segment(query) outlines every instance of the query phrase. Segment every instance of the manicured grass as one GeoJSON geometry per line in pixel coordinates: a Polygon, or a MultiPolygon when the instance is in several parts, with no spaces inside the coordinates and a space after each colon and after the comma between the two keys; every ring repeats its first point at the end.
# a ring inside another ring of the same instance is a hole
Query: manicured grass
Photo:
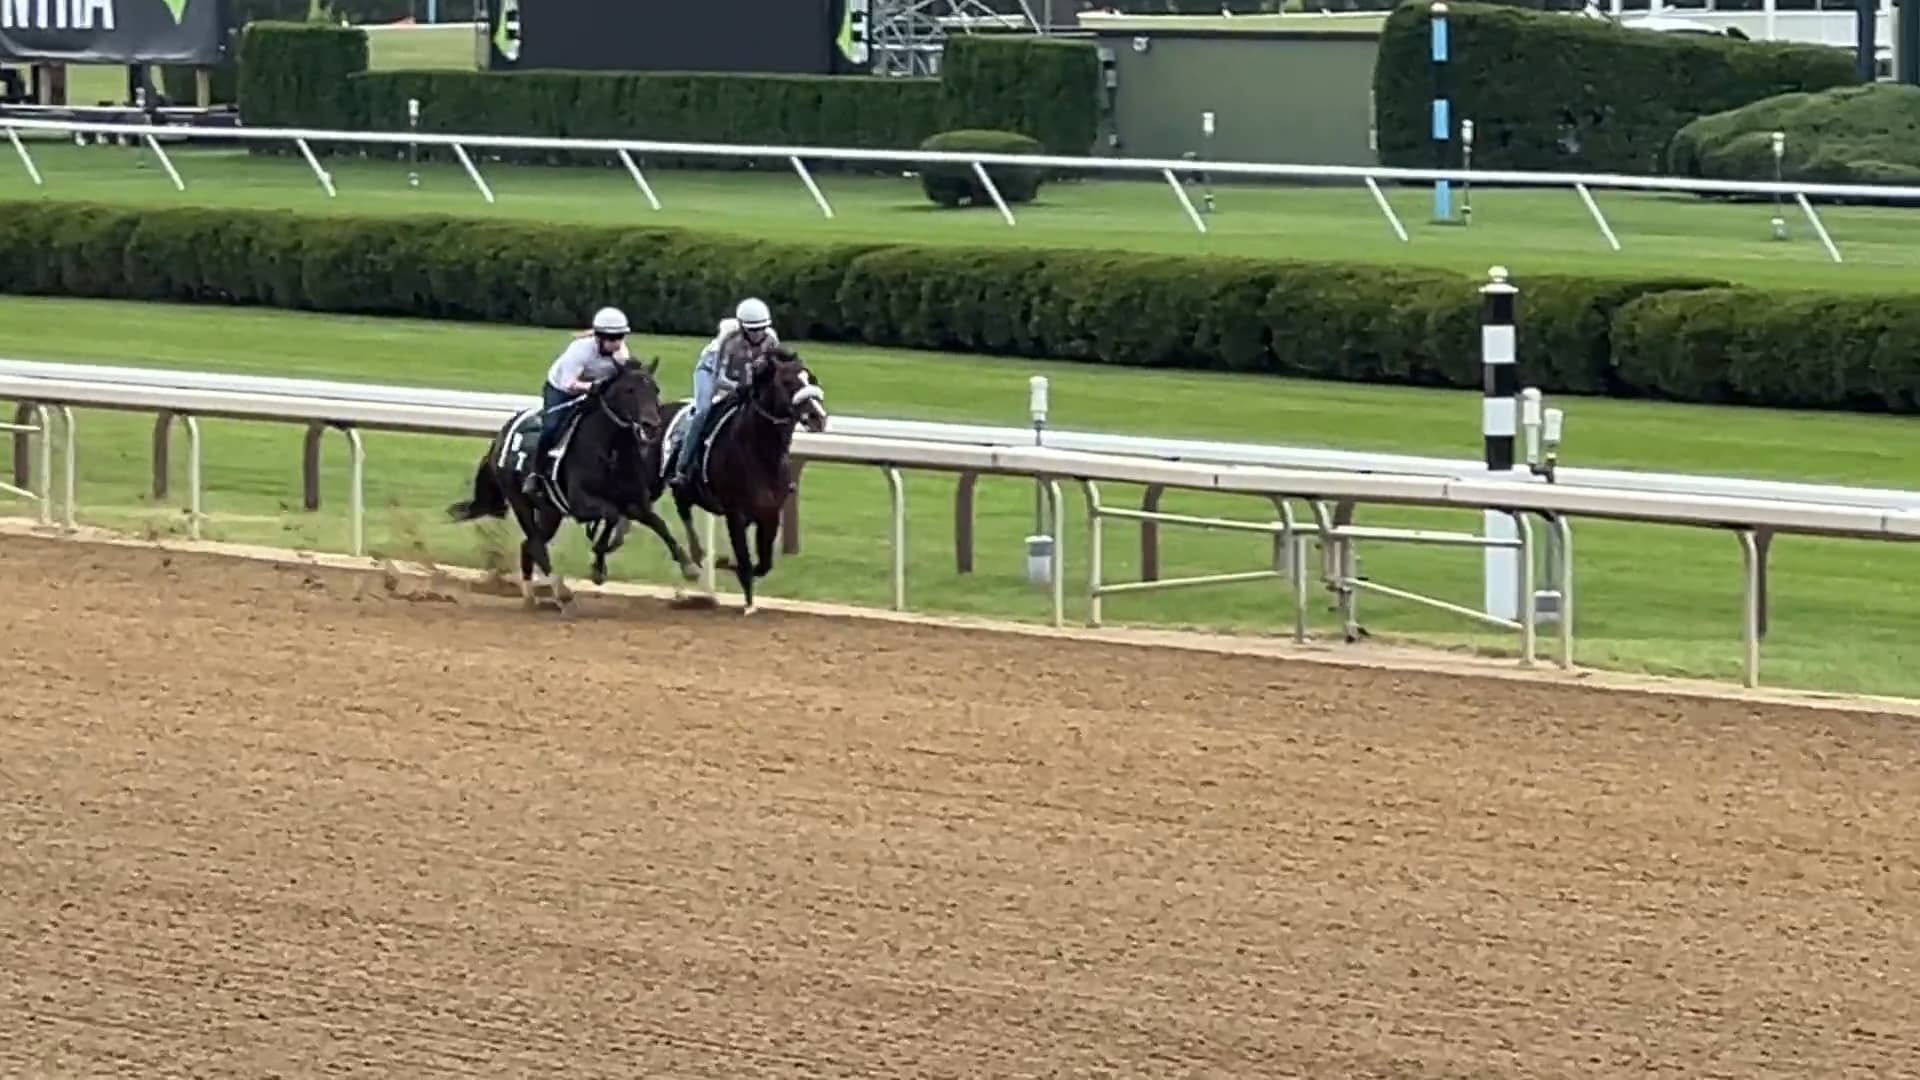
{"type": "Polygon", "coordinates": [[[476,66],[475,30],[471,23],[407,27],[370,27],[367,34],[370,70],[473,70],[476,66]]]}
{"type": "Polygon", "coordinates": [[[1362,186],[1289,188],[1243,185],[1219,188],[1208,234],[1197,233],[1167,186],[1157,181],[1082,181],[1047,185],[1037,203],[1018,208],[1018,225],[1010,228],[991,210],[939,210],[927,203],[915,179],[821,173],[818,178],[836,213],[826,220],[792,172],[725,172],[653,169],[648,175],[665,207],[652,212],[625,170],[610,158],[607,167],[547,168],[482,165],[499,202],[488,206],[458,164],[425,166],[420,190],[408,189],[405,165],[344,158],[328,161],[340,195],[330,200],[298,156],[266,161],[223,148],[174,151],[188,190],[176,192],[157,163],[134,149],[37,142],[34,147],[47,183],[36,189],[15,161],[0,163],[0,199],[90,200],[141,206],[201,205],[348,214],[449,214],[600,224],[667,225],[779,239],[832,238],[947,244],[1113,248],[1172,253],[1429,265],[1479,275],[1497,263],[1519,274],[1550,272],[1598,275],[1699,273],[1760,285],[1903,292],[1920,284],[1920,212],[1879,208],[1822,208],[1823,217],[1847,262],[1833,265],[1803,218],[1789,207],[1790,240],[1770,240],[1771,204],[1727,205],[1678,196],[1595,193],[1624,247],[1612,253],[1573,192],[1476,189],[1472,227],[1430,224],[1430,192],[1416,187],[1385,188],[1412,241],[1400,243],[1362,186]]]}
{"type": "MultiPolygon", "coordinates": [[[[1474,456],[1477,394],[911,354],[803,343],[837,414],[1019,423],[1029,374],[1051,377],[1061,427],[1474,456]]],[[[533,393],[561,334],[503,327],[317,316],[263,310],[0,298],[0,355],[301,375],[533,393]]],[[[1739,560],[1733,539],[1721,532],[1577,522],[1575,529],[1581,663],[1732,678],[1738,673],[1739,560]]],[[[1903,419],[1566,399],[1569,463],[1900,486],[1912,484],[1920,426],[1903,419]]],[[[1765,679],[1775,684],[1920,694],[1919,555],[1903,547],[1790,538],[1777,542],[1765,679]]],[[[1043,618],[1046,597],[1024,584],[1021,539],[1032,526],[1032,486],[1006,479],[982,483],[977,573],[963,578],[952,566],[951,479],[909,474],[911,604],[917,609],[1043,618]]],[[[297,511],[299,430],[288,425],[206,423],[209,536],[343,550],[342,454],[330,448],[326,506],[317,515],[297,511]]],[[[371,539],[381,553],[479,564],[517,540],[508,530],[446,525],[441,509],[465,494],[479,441],[370,434],[371,539]]],[[[875,469],[815,466],[805,475],[802,556],[782,560],[765,586],[772,595],[886,604],[886,488],[875,469]]],[[[81,506],[86,521],[166,533],[182,529],[176,505],[155,506],[145,494],[150,418],[89,412],[82,414],[81,506]]],[[[1109,620],[1273,632],[1285,624],[1287,604],[1277,585],[1243,585],[1118,598],[1108,602],[1109,620]]],[[[1363,549],[1363,570],[1376,579],[1473,603],[1480,589],[1478,553],[1377,546],[1363,549]]],[[[1163,547],[1167,575],[1260,567],[1269,556],[1259,538],[1168,530],[1163,547]]],[[[1369,596],[1360,608],[1371,631],[1457,645],[1508,646],[1512,638],[1469,630],[1460,619],[1369,596]]],[[[1064,552],[1073,613],[1082,612],[1086,533],[1075,491],[1064,552]]],[[[697,340],[638,339],[640,355],[662,354],[669,391],[685,387],[697,340]]],[[[670,581],[665,552],[642,536],[615,559],[616,575],[670,581]]],[[[1262,518],[1271,511],[1254,500],[1174,495],[1167,508],[1262,518]]],[[[1362,521],[1477,528],[1477,514],[1362,511],[1362,521]]],[[[1114,526],[1105,554],[1114,575],[1137,568],[1136,533],[1114,526]]],[[[583,543],[570,529],[563,556],[573,574],[584,569],[583,543]]],[[[1322,635],[1336,632],[1332,617],[1316,599],[1313,622],[1322,635]]],[[[1139,492],[1112,486],[1109,501],[1135,501],[1139,492]]]]}

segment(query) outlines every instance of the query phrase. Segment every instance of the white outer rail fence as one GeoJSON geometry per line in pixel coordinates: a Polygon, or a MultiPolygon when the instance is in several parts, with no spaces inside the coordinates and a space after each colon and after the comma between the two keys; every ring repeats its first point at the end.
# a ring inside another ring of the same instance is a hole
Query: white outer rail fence
{"type": "MultiPolygon", "coordinates": [[[[533,396],[310,379],[188,372],[169,369],[0,359],[0,376],[65,379],[133,386],[226,390],[363,403],[426,404],[505,415],[539,403],[533,396]]],[[[1178,461],[1348,473],[1484,479],[1487,471],[1481,459],[1461,459],[1047,429],[1044,445],[1057,449],[1178,461]]],[[[1920,491],[1562,466],[1554,474],[1558,486],[1618,489],[1638,492],[1920,511],[1920,491]]],[[[1275,537],[1274,568],[1228,576],[1235,581],[1287,575],[1289,555],[1279,526],[1295,513],[1289,504],[1276,500],[1277,520],[1258,524],[1191,519],[1159,510],[1166,487],[1148,483],[1139,512],[1103,505],[1103,516],[1139,523],[1139,582],[1107,586],[1108,594],[1187,584],[1222,583],[1220,577],[1162,583],[1160,576],[1160,525],[1167,524],[1267,533],[1275,537]]],[[[1035,438],[1030,428],[837,416],[832,421],[836,434],[977,446],[1028,446],[1035,438]]],[[[954,500],[955,565],[959,574],[971,573],[974,563],[974,499],[979,473],[959,468],[954,500]]],[[[303,507],[320,509],[320,454],[328,423],[309,419],[303,456],[303,507]]],[[[35,424],[46,424],[42,406],[23,404],[16,411],[14,492],[29,485],[28,437],[35,424]]],[[[168,497],[172,411],[159,410],[153,438],[153,497],[168,497]]],[[[1758,632],[1764,638],[1769,624],[1768,563],[1773,531],[1764,527],[1756,529],[1758,632]]],[[[800,554],[800,497],[790,499],[780,536],[784,554],[800,554]]],[[[1347,523],[1354,507],[1335,503],[1335,518],[1347,523]]],[[[1514,481],[1545,485],[1544,479],[1516,470],[1514,481]]],[[[803,479],[806,457],[796,459],[796,483],[803,479]]],[[[44,475],[50,467],[44,442],[39,465],[44,475]]],[[[195,431],[188,430],[189,452],[198,445],[195,431]]],[[[192,415],[182,415],[182,425],[193,425],[192,415]]],[[[1349,633],[1356,627],[1348,605],[1349,633]]],[[[1370,585],[1351,573],[1362,590],[1370,585]]]]}
{"type": "MultiPolygon", "coordinates": [[[[1087,591],[1090,621],[1098,623],[1100,597],[1115,590],[1101,578],[1101,531],[1104,517],[1138,517],[1133,511],[1115,514],[1099,502],[1098,483],[1115,482],[1309,502],[1315,520],[1311,525],[1283,516],[1277,530],[1296,615],[1295,638],[1305,638],[1304,537],[1317,536],[1332,568],[1326,575],[1351,626],[1353,597],[1352,552],[1358,540],[1485,544],[1478,535],[1356,528],[1335,518],[1329,504],[1370,504],[1506,512],[1514,517],[1521,575],[1533,575],[1531,514],[1547,517],[1569,545],[1568,518],[1582,517],[1731,530],[1740,541],[1745,567],[1743,632],[1746,683],[1758,685],[1760,532],[1892,541],[1920,541],[1920,510],[1433,476],[1358,474],[1164,460],[1043,447],[991,446],[834,433],[796,435],[796,453],[814,461],[877,467],[885,473],[891,495],[891,554],[894,606],[906,606],[906,505],[902,469],[1034,477],[1049,491],[1055,543],[1064,538],[1063,481],[1082,485],[1090,512],[1087,591]]],[[[62,520],[74,525],[75,407],[172,414],[184,418],[222,418],[318,424],[344,431],[352,457],[349,495],[353,554],[365,554],[363,429],[491,437],[512,410],[426,402],[357,401],[293,393],[121,383],[0,373],[0,398],[58,413],[66,475],[62,520]]],[[[1378,591],[1458,612],[1519,631],[1521,663],[1534,663],[1538,647],[1533,605],[1523,603],[1519,621],[1510,623],[1415,594],[1373,586],[1378,591]]],[[[1571,667],[1574,611],[1570,545],[1554,582],[1564,597],[1555,660],[1571,667]]],[[[202,482],[197,424],[188,423],[190,530],[199,529],[202,482]]],[[[1055,625],[1065,624],[1065,573],[1057,561],[1051,576],[1051,617],[1055,625]]],[[[47,454],[43,444],[41,506],[44,521],[53,502],[47,454]]],[[[1211,524],[1168,515],[1164,524],[1211,524]]],[[[43,425],[34,432],[50,444],[52,432],[43,425]]]]}
{"type": "Polygon", "coordinates": [[[1193,227],[1204,234],[1209,228],[1179,179],[1200,174],[1275,180],[1345,180],[1363,183],[1397,239],[1410,243],[1410,235],[1380,188],[1380,182],[1450,182],[1569,188],[1576,192],[1611,250],[1619,250],[1616,236],[1590,189],[1729,195],[1783,195],[1795,199],[1834,262],[1842,262],[1841,253],[1808,197],[1920,200],[1920,187],[1873,185],[1711,180],[1675,177],[1457,169],[1425,169],[1135,158],[1109,158],[598,139],[291,128],[225,128],[0,117],[0,124],[36,186],[46,183],[20,132],[130,136],[143,141],[160,160],[175,189],[185,191],[185,180],[157,136],[239,142],[293,142],[329,198],[337,195],[335,181],[312,150],[312,143],[450,147],[486,203],[496,198],[468,150],[541,150],[608,154],[620,160],[653,210],[664,206],[633,154],[744,159],[783,159],[793,168],[824,217],[833,217],[832,204],[807,167],[806,160],[896,164],[903,167],[939,163],[968,166],[982,182],[1008,227],[1018,221],[984,167],[988,165],[1026,166],[1084,173],[1135,174],[1164,179],[1193,227]]]}

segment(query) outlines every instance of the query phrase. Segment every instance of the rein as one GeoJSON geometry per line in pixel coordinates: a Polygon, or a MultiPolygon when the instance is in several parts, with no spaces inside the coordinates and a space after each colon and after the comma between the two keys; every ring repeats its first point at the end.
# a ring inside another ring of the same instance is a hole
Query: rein
{"type": "Polygon", "coordinates": [[[784,415],[773,414],[762,402],[757,394],[749,398],[753,411],[762,418],[776,427],[787,428],[794,426],[798,420],[798,408],[801,402],[818,400],[824,395],[817,386],[809,385],[795,393],[789,401],[784,415]]]}
{"type": "Polygon", "coordinates": [[[600,411],[617,427],[631,436],[637,449],[644,454],[650,443],[640,420],[630,420],[616,412],[608,402],[603,389],[594,394],[595,403],[600,411]]]}
{"type": "Polygon", "coordinates": [[[759,416],[774,426],[780,428],[792,427],[797,421],[797,417],[791,410],[791,405],[786,415],[777,415],[768,410],[756,394],[750,400],[751,408],[759,416]]]}

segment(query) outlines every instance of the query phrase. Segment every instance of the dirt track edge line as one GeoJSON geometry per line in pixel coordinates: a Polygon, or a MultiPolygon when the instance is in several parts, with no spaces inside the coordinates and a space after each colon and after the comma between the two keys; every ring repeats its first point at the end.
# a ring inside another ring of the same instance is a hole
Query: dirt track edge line
{"type": "MultiPolygon", "coordinates": [[[[891,611],[879,608],[763,597],[757,605],[764,610],[831,619],[864,619],[957,630],[1271,659],[1360,669],[1412,671],[1466,678],[1831,711],[1892,714],[1920,718],[1920,699],[1763,687],[1752,689],[1715,681],[1579,668],[1564,672],[1544,657],[1534,669],[1520,667],[1517,660],[1468,656],[1432,649],[1375,643],[1357,647],[1323,643],[1295,644],[1290,640],[1178,630],[1050,625],[971,616],[891,611]]],[[[22,518],[0,518],[0,535],[315,567],[329,570],[482,583],[496,576],[475,568],[273,547],[171,538],[149,539],[86,526],[70,532],[22,518]]],[[[578,595],[667,601],[700,590],[622,582],[596,586],[584,579],[567,579],[568,586],[578,595]]],[[[738,595],[719,592],[722,609],[739,605],[738,595]]]]}

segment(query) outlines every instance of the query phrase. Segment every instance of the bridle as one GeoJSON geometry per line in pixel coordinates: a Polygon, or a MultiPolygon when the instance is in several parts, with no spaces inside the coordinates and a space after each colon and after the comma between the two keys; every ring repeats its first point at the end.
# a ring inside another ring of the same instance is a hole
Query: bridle
{"type": "Polygon", "coordinates": [[[637,419],[630,419],[617,412],[607,400],[607,389],[614,381],[634,374],[630,369],[626,369],[604,382],[594,395],[597,407],[615,426],[624,431],[633,438],[637,449],[644,453],[650,441],[643,422],[637,419]]]}
{"type": "MultiPolygon", "coordinates": [[[[802,401],[817,401],[825,395],[819,387],[809,382],[790,397],[783,398],[786,410],[780,414],[773,413],[762,401],[760,392],[749,394],[750,407],[757,415],[777,428],[792,428],[798,421],[798,407],[802,401]]],[[[773,370],[770,362],[763,370],[769,373],[773,370]]]]}

